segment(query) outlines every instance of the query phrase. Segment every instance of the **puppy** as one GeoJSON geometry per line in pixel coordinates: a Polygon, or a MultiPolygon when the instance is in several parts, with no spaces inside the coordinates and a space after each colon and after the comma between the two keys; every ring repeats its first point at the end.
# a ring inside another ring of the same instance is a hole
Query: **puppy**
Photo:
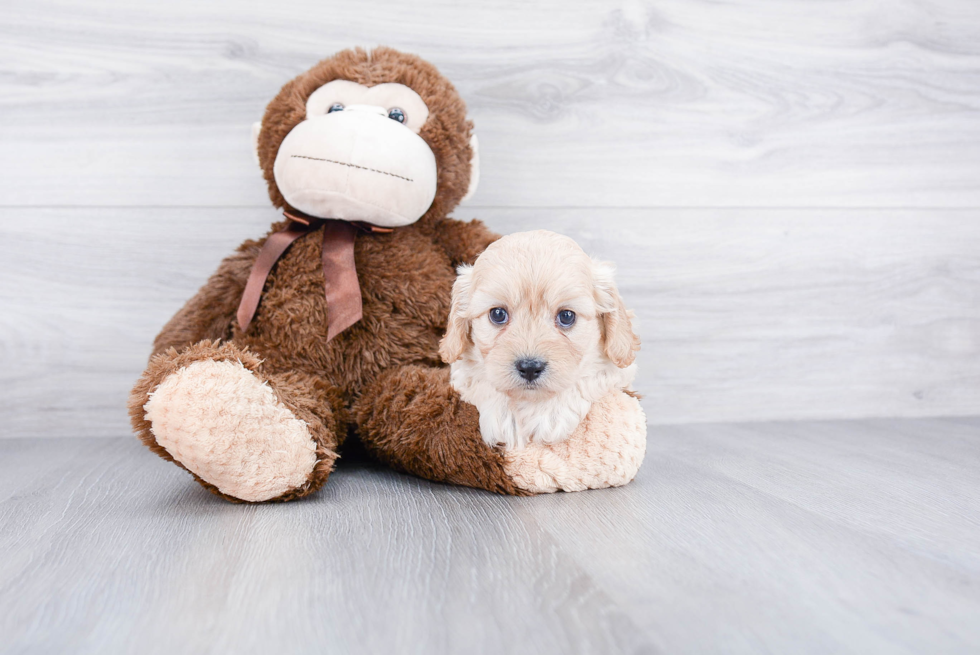
{"type": "Polygon", "coordinates": [[[490,245],[472,266],[460,266],[453,288],[448,330],[440,345],[440,355],[451,367],[451,383],[464,400],[478,407],[482,437],[491,447],[500,444],[509,450],[523,447],[533,441],[552,445],[568,438],[588,412],[593,402],[615,389],[628,388],[635,375],[635,354],[640,344],[632,326],[633,313],[627,310],[616,289],[611,265],[594,261],[571,238],[541,230],[508,235],[490,245]]]}

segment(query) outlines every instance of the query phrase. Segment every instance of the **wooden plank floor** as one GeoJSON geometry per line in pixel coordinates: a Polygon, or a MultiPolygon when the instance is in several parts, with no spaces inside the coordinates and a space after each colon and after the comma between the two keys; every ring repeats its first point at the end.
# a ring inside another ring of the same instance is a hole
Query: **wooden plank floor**
{"type": "Polygon", "coordinates": [[[519,499],[436,485],[348,458],[318,496],[285,505],[247,506],[225,504],[197,487],[186,473],[158,459],[129,438],[0,439],[0,651],[96,653],[252,652],[547,653],[765,652],[824,653],[977,652],[980,639],[980,418],[657,426],[652,429],[648,458],[636,482],[623,489],[519,499]]]}

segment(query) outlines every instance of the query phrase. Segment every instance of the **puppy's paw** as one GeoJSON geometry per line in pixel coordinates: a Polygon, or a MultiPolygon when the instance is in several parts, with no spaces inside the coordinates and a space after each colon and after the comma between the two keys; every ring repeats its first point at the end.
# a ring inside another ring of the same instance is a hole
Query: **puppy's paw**
{"type": "Polygon", "coordinates": [[[146,419],[158,444],[183,466],[227,495],[246,501],[257,502],[276,498],[305,484],[317,463],[316,447],[307,425],[282,404],[268,384],[264,383],[238,361],[201,360],[190,364],[167,376],[151,395],[144,407],[146,419]]]}
{"type": "Polygon", "coordinates": [[[626,485],[633,479],[644,457],[646,448],[646,419],[638,400],[618,389],[595,402],[584,419],[568,439],[560,443],[548,444],[533,442],[523,448],[505,452],[505,470],[519,488],[535,493],[549,493],[557,491],[577,491],[626,485]]]}

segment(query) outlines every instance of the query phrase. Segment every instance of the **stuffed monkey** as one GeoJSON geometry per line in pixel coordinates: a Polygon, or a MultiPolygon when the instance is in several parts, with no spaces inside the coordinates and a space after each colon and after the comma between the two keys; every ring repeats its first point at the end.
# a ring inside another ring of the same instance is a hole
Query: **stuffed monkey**
{"type": "Polygon", "coordinates": [[[437,350],[446,327],[456,266],[471,263],[496,237],[480,221],[460,222],[447,216],[476,187],[478,170],[476,143],[464,104],[452,85],[429,62],[388,48],[346,50],[328,58],[286,84],[268,106],[252,136],[272,203],[286,213],[264,238],[243,243],[157,335],[149,365],[131,393],[129,408],[134,431],[153,452],[189,471],[200,484],[225,499],[238,502],[284,501],[308,495],[325,484],[347,434],[357,434],[372,455],[396,469],[433,480],[513,495],[550,490],[547,482],[535,481],[531,453],[509,472],[503,453],[482,442],[477,409],[459,399],[437,350]]]}

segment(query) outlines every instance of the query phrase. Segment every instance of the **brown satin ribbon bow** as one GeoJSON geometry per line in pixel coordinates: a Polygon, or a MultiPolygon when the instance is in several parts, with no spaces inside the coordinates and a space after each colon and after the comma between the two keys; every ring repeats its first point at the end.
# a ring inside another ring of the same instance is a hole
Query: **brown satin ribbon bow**
{"type": "Polygon", "coordinates": [[[382,228],[363,223],[354,223],[337,219],[322,219],[299,215],[287,211],[283,214],[290,222],[286,228],[271,235],[264,244],[251,270],[237,313],[238,322],[243,333],[247,330],[256,312],[267,277],[276,263],[295,240],[323,226],[322,260],[328,316],[328,341],[361,319],[362,315],[362,300],[354,261],[354,242],[357,231],[384,233],[394,231],[389,228],[382,228]]]}

